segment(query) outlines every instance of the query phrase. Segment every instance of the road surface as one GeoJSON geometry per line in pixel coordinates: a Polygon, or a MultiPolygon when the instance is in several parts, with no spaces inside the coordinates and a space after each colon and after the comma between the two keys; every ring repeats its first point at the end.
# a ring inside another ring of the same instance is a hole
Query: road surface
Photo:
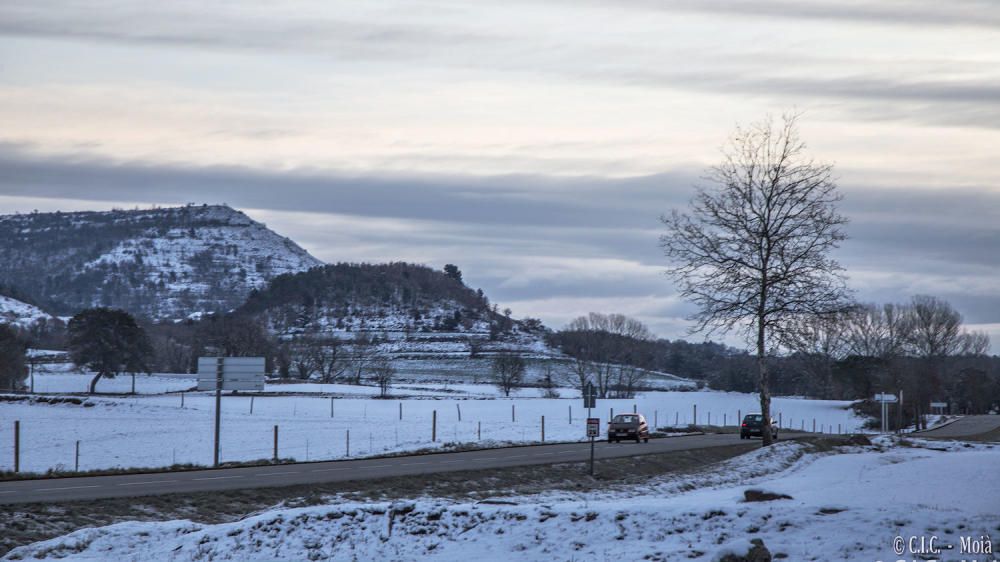
{"type": "Polygon", "coordinates": [[[935,428],[913,433],[913,436],[941,438],[950,438],[978,437],[991,432],[1000,431],[1000,415],[978,415],[974,416],[965,416],[940,428],[935,428]]]}
{"type": "MultiPolygon", "coordinates": [[[[381,458],[201,470],[191,471],[28,480],[0,482],[0,504],[35,502],[53,502],[198,492],[339,482],[468,470],[491,469],[520,466],[585,461],[589,459],[590,447],[589,443],[556,444],[381,458]]],[[[760,446],[758,441],[740,441],[738,434],[706,434],[654,439],[642,444],[629,443],[613,444],[598,440],[595,449],[595,459],[604,459],[744,444],[748,450],[760,446]]]]}

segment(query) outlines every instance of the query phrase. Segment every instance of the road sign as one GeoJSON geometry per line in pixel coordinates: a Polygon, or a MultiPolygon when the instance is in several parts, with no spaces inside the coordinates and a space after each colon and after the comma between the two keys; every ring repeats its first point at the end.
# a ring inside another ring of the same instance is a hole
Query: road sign
{"type": "Polygon", "coordinates": [[[587,437],[599,437],[600,433],[600,418],[587,418],[587,437]]]}
{"type": "Polygon", "coordinates": [[[948,407],[948,404],[945,402],[930,402],[930,407],[933,408],[939,408],[944,409],[948,407]]]}
{"type": "Polygon", "coordinates": [[[596,408],[597,393],[592,383],[587,383],[584,389],[583,394],[584,404],[584,408],[596,408]]]}
{"type": "MultiPolygon", "coordinates": [[[[264,390],[265,374],[265,357],[224,357],[222,367],[222,390],[264,390]]],[[[218,357],[198,357],[198,390],[216,390],[218,378],[218,357]]]]}
{"type": "Polygon", "coordinates": [[[874,396],[874,400],[878,402],[889,403],[895,403],[899,400],[896,395],[887,393],[879,393],[874,396]]]}

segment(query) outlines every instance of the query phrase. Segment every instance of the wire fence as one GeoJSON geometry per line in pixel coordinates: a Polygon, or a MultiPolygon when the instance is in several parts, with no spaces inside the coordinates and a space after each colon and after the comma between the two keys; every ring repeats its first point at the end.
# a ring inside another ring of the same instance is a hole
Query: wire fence
{"type": "MultiPolygon", "coordinates": [[[[571,399],[479,400],[420,400],[336,399],[327,397],[249,396],[226,396],[223,402],[220,453],[221,462],[248,462],[278,458],[307,461],[353,458],[428,449],[585,440],[588,411],[571,399]],[[277,429],[277,456],[275,452],[275,425],[277,429]]],[[[0,469],[11,472],[16,464],[22,472],[66,472],[121,468],[152,468],[183,464],[211,466],[213,458],[214,397],[205,394],[191,393],[96,401],[94,407],[68,406],[19,406],[5,413],[0,429],[0,469]],[[18,455],[15,463],[13,420],[8,414],[19,417],[18,455]]],[[[642,413],[653,430],[684,430],[692,426],[712,426],[733,432],[749,408],[722,409],[692,402],[683,407],[644,400],[609,400],[588,414],[605,422],[617,413],[642,413]]],[[[853,432],[860,428],[860,421],[848,413],[825,412],[813,417],[798,408],[792,416],[779,409],[774,416],[779,428],[829,433],[853,432]]]]}

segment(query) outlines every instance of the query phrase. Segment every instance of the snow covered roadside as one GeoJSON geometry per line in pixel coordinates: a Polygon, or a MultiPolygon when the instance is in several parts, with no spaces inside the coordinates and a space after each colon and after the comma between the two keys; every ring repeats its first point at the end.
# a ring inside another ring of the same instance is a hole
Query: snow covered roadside
{"type": "Polygon", "coordinates": [[[659,479],[646,486],[602,493],[595,497],[557,495],[504,498],[515,505],[457,502],[434,499],[370,504],[344,503],[293,509],[275,508],[232,523],[205,525],[184,521],[144,523],[128,522],[74,533],[10,551],[5,559],[144,560],[263,560],[270,559],[327,560],[466,560],[473,555],[482,560],[715,560],[724,552],[746,553],[751,538],[761,538],[772,553],[784,553],[789,560],[897,560],[892,550],[895,536],[939,536],[938,544],[957,544],[959,536],[1000,538],[1000,516],[995,503],[1000,494],[1000,446],[935,445],[935,449],[897,446],[893,440],[881,439],[872,447],[849,448],[838,454],[804,453],[805,445],[789,442],[741,456],[694,475],[659,479]],[[745,490],[760,489],[792,497],[768,502],[744,502],[745,490]]]}

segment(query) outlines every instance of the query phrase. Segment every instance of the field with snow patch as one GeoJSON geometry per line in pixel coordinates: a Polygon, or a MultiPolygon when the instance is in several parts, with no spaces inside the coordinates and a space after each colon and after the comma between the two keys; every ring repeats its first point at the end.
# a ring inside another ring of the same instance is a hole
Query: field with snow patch
{"type": "MultiPolygon", "coordinates": [[[[540,442],[544,415],[546,441],[583,441],[586,413],[576,390],[560,389],[562,398],[540,398],[540,389],[522,389],[510,398],[500,398],[494,386],[482,384],[401,384],[391,390],[398,398],[378,399],[376,387],[347,385],[268,384],[266,396],[226,395],[223,399],[221,458],[223,462],[268,459],[273,455],[273,427],[279,426],[279,457],[304,461],[366,456],[427,448],[441,448],[458,442],[486,445],[540,442]],[[432,442],[432,418],[437,413],[437,440],[432,442]]],[[[164,393],[194,386],[194,379],[180,376],[138,376],[136,397],[97,396],[85,398],[84,405],[0,401],[0,470],[12,469],[13,419],[21,422],[21,471],[74,470],[76,441],[80,442],[79,470],[91,470],[118,467],[162,467],[177,463],[212,464],[214,397],[213,393],[164,393]]],[[[738,414],[757,410],[756,395],[707,391],[676,392],[655,391],[627,400],[600,400],[593,415],[606,421],[611,412],[639,411],[661,427],[692,424],[696,404],[699,424],[735,425],[738,414]]],[[[815,418],[817,430],[834,433],[859,431],[864,420],[853,415],[848,402],[776,397],[773,408],[786,427],[811,429],[815,418]]],[[[57,373],[36,376],[36,389],[79,391],[90,377],[81,374],[57,373]]],[[[129,376],[101,382],[106,391],[126,392],[130,386],[129,376]]]]}

